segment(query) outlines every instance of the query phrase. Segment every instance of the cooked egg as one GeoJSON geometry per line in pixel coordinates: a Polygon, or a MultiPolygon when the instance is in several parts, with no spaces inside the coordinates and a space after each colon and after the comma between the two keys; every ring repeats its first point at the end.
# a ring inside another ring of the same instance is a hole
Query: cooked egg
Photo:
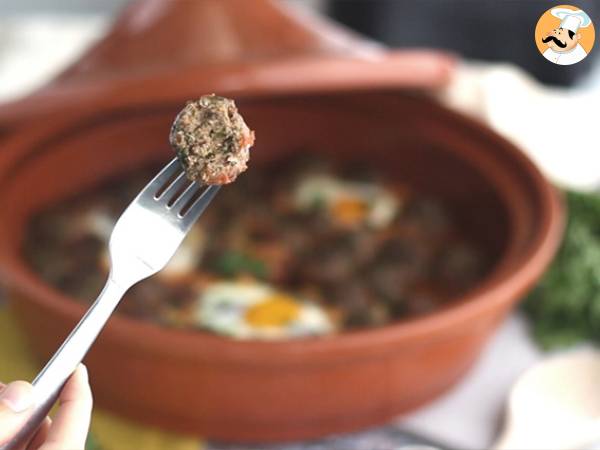
{"type": "Polygon", "coordinates": [[[99,256],[99,266],[108,273],[110,266],[110,258],[108,250],[108,243],[113,229],[117,219],[106,208],[98,207],[99,208],[87,209],[81,212],[71,224],[71,232],[74,236],[78,234],[85,235],[90,235],[95,237],[102,241],[106,244],[101,252],[99,256]]]}
{"type": "Polygon", "coordinates": [[[69,231],[71,235],[91,235],[107,243],[108,243],[113,228],[116,223],[116,219],[106,208],[98,207],[83,210],[77,214],[71,222],[69,231]]]}
{"type": "Polygon", "coordinates": [[[218,282],[207,287],[200,297],[195,316],[196,322],[199,326],[220,334],[242,339],[278,339],[327,334],[334,331],[333,323],[324,309],[317,304],[280,291],[268,285],[248,282],[218,282]]]}
{"type": "Polygon", "coordinates": [[[206,235],[202,227],[195,225],[188,233],[172,258],[162,271],[159,272],[157,276],[164,278],[175,278],[191,274],[195,270],[202,258],[204,252],[206,241],[206,235]]]}
{"type": "MultiPolygon", "coordinates": [[[[176,279],[193,273],[201,260],[204,252],[206,240],[205,233],[201,226],[196,225],[188,233],[174,255],[164,269],[157,274],[157,277],[166,280],[176,279]]],[[[86,215],[87,231],[104,240],[107,244],[111,234],[114,227],[115,221],[111,216],[100,211],[86,215]]],[[[110,266],[110,259],[108,245],[106,245],[100,255],[99,266],[108,272],[110,266]]]]}
{"type": "Polygon", "coordinates": [[[299,209],[306,210],[321,205],[334,221],[343,226],[353,226],[365,224],[373,228],[384,228],[390,224],[397,215],[400,205],[399,198],[391,192],[380,186],[371,183],[361,182],[351,182],[325,175],[313,175],[304,178],[298,185],[295,192],[295,203],[299,209]]]}

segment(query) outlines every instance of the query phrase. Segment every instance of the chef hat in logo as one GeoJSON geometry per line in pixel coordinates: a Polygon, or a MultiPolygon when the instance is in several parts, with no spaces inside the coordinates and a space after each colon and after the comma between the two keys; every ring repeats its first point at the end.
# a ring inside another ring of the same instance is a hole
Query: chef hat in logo
{"type": "Polygon", "coordinates": [[[580,10],[573,10],[565,8],[555,8],[551,10],[551,14],[557,18],[561,19],[560,27],[571,31],[575,33],[577,32],[579,28],[585,28],[591,24],[591,19],[584,11],[580,10]]]}

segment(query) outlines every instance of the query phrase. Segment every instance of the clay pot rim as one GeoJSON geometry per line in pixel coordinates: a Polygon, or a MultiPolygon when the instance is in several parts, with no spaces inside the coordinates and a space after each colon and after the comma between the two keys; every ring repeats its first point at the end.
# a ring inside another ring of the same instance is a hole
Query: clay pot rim
{"type": "Polygon", "coordinates": [[[64,83],[51,83],[30,96],[12,101],[0,109],[0,124],[18,126],[19,121],[38,120],[38,114],[72,113],[86,109],[86,105],[93,101],[100,108],[143,107],[149,103],[172,100],[173,88],[179,92],[190,92],[185,98],[191,98],[199,93],[227,92],[230,97],[285,95],[304,93],[369,91],[376,89],[432,89],[444,87],[452,77],[452,71],[456,64],[455,60],[449,55],[431,50],[386,50],[375,48],[369,54],[332,56],[324,55],[297,55],[275,60],[230,62],[209,64],[192,64],[155,73],[145,74],[136,73],[116,79],[71,80],[64,83]],[[426,76],[420,79],[406,79],[400,75],[411,68],[405,61],[416,60],[415,64],[436,53],[441,62],[426,76]],[[137,88],[141,85],[147,86],[142,92],[137,88]],[[295,73],[295,77],[281,75],[295,73]]]}
{"type": "MultiPolygon", "coordinates": [[[[507,298],[515,297],[536,279],[552,257],[559,243],[563,228],[562,207],[558,194],[529,159],[510,142],[474,120],[436,104],[436,112],[493,145],[501,146],[526,173],[530,179],[541,213],[539,230],[525,248],[519,248],[513,238],[508,243],[495,268],[471,290],[445,307],[431,314],[399,321],[378,328],[350,331],[327,337],[281,341],[233,340],[197,330],[179,330],[119,315],[114,315],[103,338],[118,342],[127,340],[132,349],[162,354],[166,360],[183,361],[187,360],[208,361],[226,364],[249,364],[283,365],[296,362],[304,365],[338,363],[349,360],[354,362],[396,350],[400,344],[415,349],[432,339],[439,339],[435,331],[466,320],[475,320],[485,310],[511,305],[507,298]]],[[[1,249],[0,254],[0,274],[13,293],[26,295],[42,307],[51,307],[76,323],[86,310],[85,306],[41,280],[26,263],[18,249],[9,250],[1,249]]],[[[21,156],[19,150],[66,132],[82,117],[82,113],[55,117],[27,134],[22,133],[9,139],[0,158],[0,183],[21,156]]],[[[242,98],[281,97],[295,96],[296,92],[282,95],[254,95],[243,93],[242,98]]],[[[100,113],[110,113],[113,108],[104,108],[100,113]]]]}

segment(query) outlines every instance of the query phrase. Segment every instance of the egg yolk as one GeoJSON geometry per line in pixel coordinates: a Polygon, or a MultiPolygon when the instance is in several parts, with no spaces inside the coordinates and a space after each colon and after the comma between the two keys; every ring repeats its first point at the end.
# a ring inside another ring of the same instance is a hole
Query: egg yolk
{"type": "Polygon", "coordinates": [[[363,200],[355,198],[342,198],[333,203],[331,211],[335,219],[344,224],[353,225],[363,221],[367,213],[367,205],[363,200]]]}
{"type": "Polygon", "coordinates": [[[245,319],[247,323],[256,327],[278,327],[283,326],[293,321],[298,318],[300,311],[300,306],[296,303],[292,297],[282,294],[274,294],[249,308],[245,314],[245,319]]]}

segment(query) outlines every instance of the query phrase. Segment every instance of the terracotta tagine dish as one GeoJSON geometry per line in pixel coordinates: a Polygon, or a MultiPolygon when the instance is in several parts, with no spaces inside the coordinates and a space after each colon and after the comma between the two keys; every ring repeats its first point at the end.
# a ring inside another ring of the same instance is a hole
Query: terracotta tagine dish
{"type": "MultiPolygon", "coordinates": [[[[429,313],[403,316],[378,326],[358,327],[323,336],[270,340],[231,338],[199,329],[163,325],[117,311],[86,358],[96,404],[133,419],[172,430],[228,441],[290,441],[355,430],[382,423],[425,404],[450,389],[472,366],[491,334],[542,274],[559,243],[562,229],[562,208],[554,190],[537,169],[517,148],[479,123],[448,110],[417,90],[422,85],[402,79],[403,58],[328,25],[301,19],[270,2],[256,1],[250,11],[245,1],[202,1],[192,2],[140,2],[129,8],[104,40],[49,85],[28,98],[1,108],[0,121],[5,130],[0,160],[0,273],[12,306],[41,363],[53,353],[86,310],[86,303],[47,281],[25,255],[43,247],[29,232],[40,214],[150,166],[158,168],[174,156],[167,142],[171,122],[186,100],[211,92],[232,98],[257,137],[247,174],[263,170],[265,184],[290,160],[309,152],[336,164],[349,162],[371,168],[386,179],[446,204],[459,229],[487,256],[486,268],[470,286],[429,313]],[[206,20],[205,27],[190,27],[194,20],[206,20]],[[153,48],[143,37],[162,43],[153,48]]],[[[437,65],[427,86],[443,81],[447,67],[437,65]]],[[[343,287],[355,280],[339,279],[335,287],[343,287]]],[[[242,203],[249,204],[258,200],[248,193],[242,203]]],[[[157,294],[148,292],[148,309],[157,294]]]]}

